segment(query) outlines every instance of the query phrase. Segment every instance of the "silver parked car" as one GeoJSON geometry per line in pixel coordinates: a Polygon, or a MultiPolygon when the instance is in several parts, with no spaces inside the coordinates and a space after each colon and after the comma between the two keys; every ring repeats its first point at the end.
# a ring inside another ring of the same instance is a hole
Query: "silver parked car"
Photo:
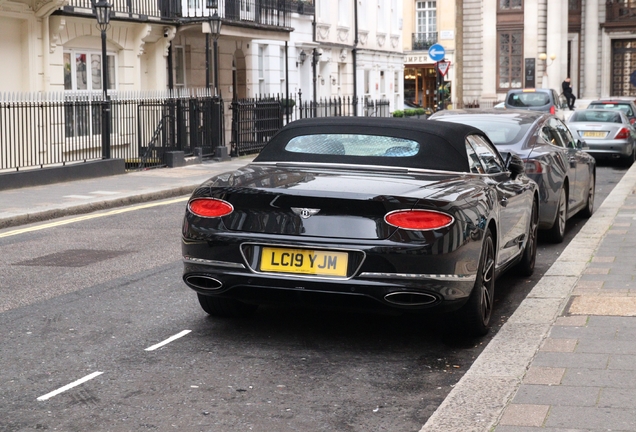
{"type": "Polygon", "coordinates": [[[467,109],[463,110],[445,110],[433,114],[429,119],[454,122],[474,126],[485,132],[501,153],[513,153],[519,155],[525,162],[525,173],[539,185],[540,208],[539,217],[539,229],[547,230],[549,239],[557,243],[563,241],[567,219],[578,213],[585,217],[590,217],[594,209],[595,183],[595,159],[584,151],[585,143],[581,140],[576,140],[562,121],[548,113],[528,110],[467,109]]]}
{"type": "Polygon", "coordinates": [[[616,110],[600,109],[587,109],[574,112],[567,122],[569,128],[575,137],[585,140],[589,148],[587,152],[600,159],[620,159],[629,167],[636,159],[636,132],[624,112],[616,110]]]}

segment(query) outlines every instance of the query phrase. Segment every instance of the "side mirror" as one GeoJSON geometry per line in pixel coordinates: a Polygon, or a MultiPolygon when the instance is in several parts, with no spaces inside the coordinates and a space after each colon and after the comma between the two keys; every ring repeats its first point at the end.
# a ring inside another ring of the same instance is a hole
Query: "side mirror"
{"type": "Polygon", "coordinates": [[[515,154],[511,153],[507,161],[507,168],[511,173],[513,179],[525,172],[525,164],[522,158],[515,154]]]}

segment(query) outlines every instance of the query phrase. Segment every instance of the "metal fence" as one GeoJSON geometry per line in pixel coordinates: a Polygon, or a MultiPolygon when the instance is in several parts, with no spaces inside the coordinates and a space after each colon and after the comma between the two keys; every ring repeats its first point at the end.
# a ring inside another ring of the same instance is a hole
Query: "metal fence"
{"type": "Polygon", "coordinates": [[[204,156],[213,154],[216,147],[222,143],[223,104],[220,99],[211,97],[207,91],[200,90],[190,93],[155,92],[151,93],[112,93],[109,100],[104,100],[101,93],[8,93],[0,94],[0,170],[5,171],[81,162],[103,158],[102,109],[108,103],[111,109],[110,140],[110,157],[124,159],[129,170],[165,165],[165,153],[169,151],[181,151],[190,156],[197,147],[204,156]]]}
{"type": "Polygon", "coordinates": [[[250,99],[234,99],[231,104],[232,116],[232,124],[231,155],[236,156],[259,152],[274,134],[285,124],[292,121],[305,118],[343,116],[354,116],[356,112],[361,116],[367,116],[390,117],[390,106],[388,100],[373,100],[366,97],[358,99],[358,103],[351,97],[343,97],[321,98],[316,101],[307,101],[302,99],[302,91],[288,99],[280,95],[261,96],[250,99]]]}

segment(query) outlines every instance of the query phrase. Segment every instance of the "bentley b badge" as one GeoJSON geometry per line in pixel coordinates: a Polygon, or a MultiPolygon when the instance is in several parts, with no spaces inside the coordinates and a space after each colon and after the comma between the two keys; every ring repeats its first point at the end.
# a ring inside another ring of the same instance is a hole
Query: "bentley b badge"
{"type": "Polygon", "coordinates": [[[294,214],[298,215],[303,219],[307,219],[312,216],[316,214],[321,210],[319,209],[303,208],[299,208],[293,207],[291,209],[294,214]]]}

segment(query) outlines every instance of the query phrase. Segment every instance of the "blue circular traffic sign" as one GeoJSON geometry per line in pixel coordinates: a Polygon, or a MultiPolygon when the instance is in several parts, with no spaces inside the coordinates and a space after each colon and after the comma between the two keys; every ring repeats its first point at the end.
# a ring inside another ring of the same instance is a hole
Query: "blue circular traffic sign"
{"type": "Polygon", "coordinates": [[[436,62],[439,61],[443,60],[445,56],[445,50],[443,46],[441,45],[436,43],[431,46],[428,51],[428,55],[430,59],[436,62]]]}

